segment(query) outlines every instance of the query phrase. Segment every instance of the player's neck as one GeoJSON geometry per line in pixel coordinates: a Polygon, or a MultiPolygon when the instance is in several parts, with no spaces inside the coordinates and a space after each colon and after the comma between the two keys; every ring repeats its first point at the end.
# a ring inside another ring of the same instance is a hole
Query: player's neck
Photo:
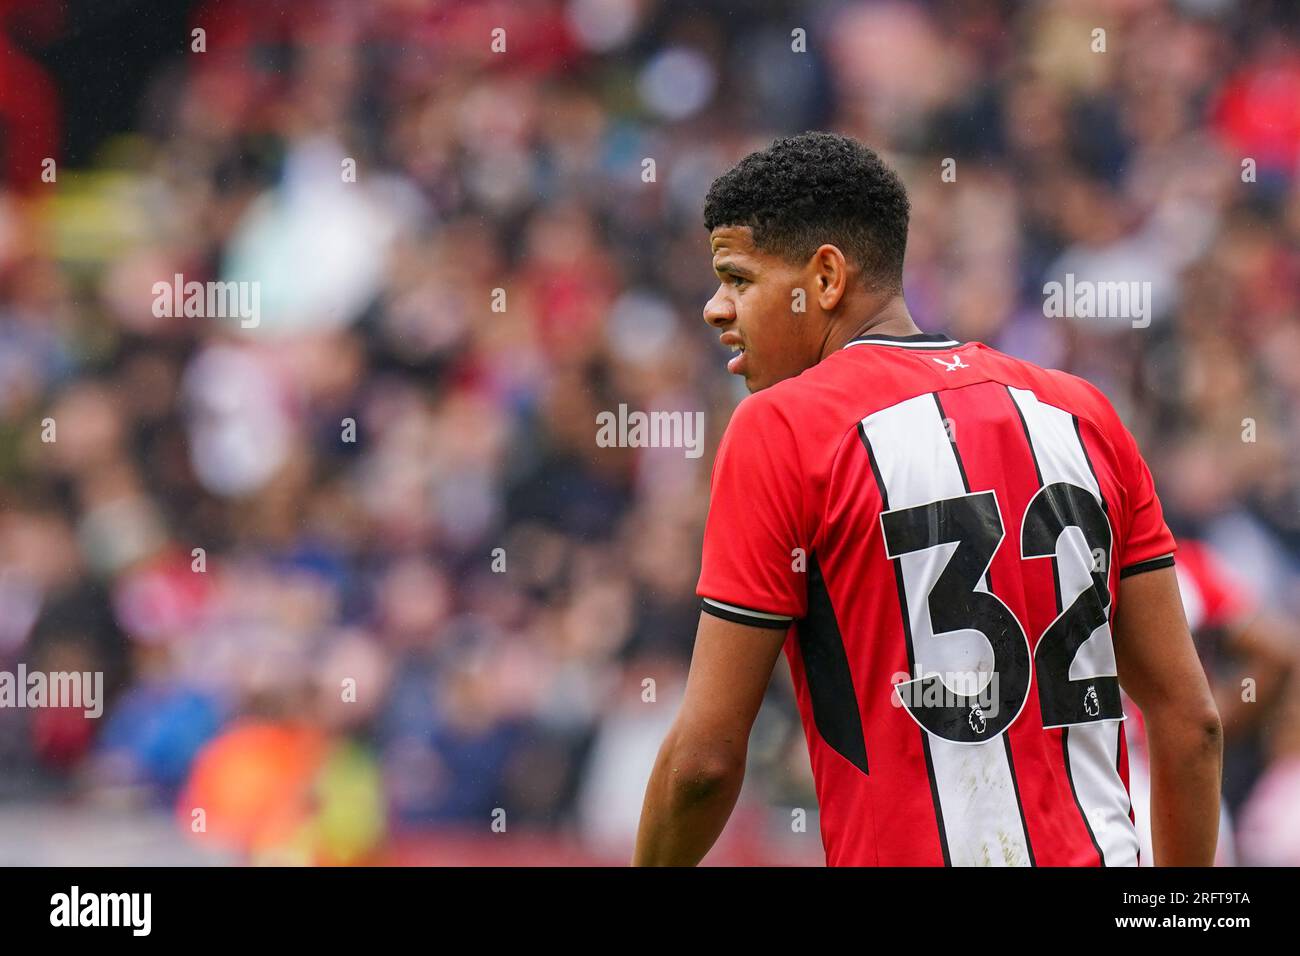
{"type": "Polygon", "coordinates": [[[865,318],[860,312],[833,323],[823,345],[822,359],[840,349],[851,340],[864,335],[877,334],[902,336],[917,334],[921,331],[913,320],[902,295],[898,294],[877,303],[865,318]]]}

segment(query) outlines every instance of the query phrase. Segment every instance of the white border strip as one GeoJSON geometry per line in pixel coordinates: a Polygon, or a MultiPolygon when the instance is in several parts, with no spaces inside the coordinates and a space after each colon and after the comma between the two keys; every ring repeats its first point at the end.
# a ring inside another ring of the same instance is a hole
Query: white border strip
{"type": "Polygon", "coordinates": [[[707,598],[701,598],[705,603],[718,608],[746,616],[775,621],[794,621],[793,616],[761,612],[733,605],[707,598]]]}
{"type": "Polygon", "coordinates": [[[948,349],[961,344],[955,340],[916,342],[901,342],[864,339],[849,341],[843,348],[859,345],[875,345],[919,349],[948,349]]]}

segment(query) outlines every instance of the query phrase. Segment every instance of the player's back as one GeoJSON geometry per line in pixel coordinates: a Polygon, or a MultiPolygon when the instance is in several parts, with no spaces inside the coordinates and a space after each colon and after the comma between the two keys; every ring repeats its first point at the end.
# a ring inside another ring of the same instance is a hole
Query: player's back
{"type": "Polygon", "coordinates": [[[816,780],[828,862],[835,864],[1123,865],[1136,863],[1137,844],[1127,789],[1121,702],[1110,630],[1121,575],[1167,565],[1173,548],[1150,478],[1133,441],[1103,396],[1080,379],[1011,358],[981,344],[922,336],[859,338],[806,372],[750,397],[739,406],[718,454],[699,592],[711,612],[790,630],[786,645],[816,780]]]}

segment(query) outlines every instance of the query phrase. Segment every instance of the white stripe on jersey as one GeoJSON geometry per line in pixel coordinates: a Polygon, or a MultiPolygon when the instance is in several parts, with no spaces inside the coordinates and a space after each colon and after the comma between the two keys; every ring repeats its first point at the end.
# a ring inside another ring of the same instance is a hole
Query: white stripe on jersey
{"type": "MultiPolygon", "coordinates": [[[[1137,865],[1138,839],[1129,815],[1130,799],[1118,771],[1118,732],[1116,720],[1103,720],[1071,726],[1065,731],[1066,751],[1073,788],[1107,866],[1137,865]]],[[[1024,419],[1044,486],[1062,481],[1087,489],[1102,503],[1102,496],[1070,413],[1043,403],[1028,389],[1008,388],[1024,419]]],[[[1068,608],[1082,591],[1094,585],[1091,577],[1092,555],[1080,529],[1071,527],[1064,530],[1057,542],[1056,553],[1060,607],[1068,608]]],[[[1098,628],[1080,647],[1069,668],[1072,681],[1089,676],[1115,676],[1117,672],[1110,623],[1098,628]]]]}
{"type": "MultiPolygon", "coordinates": [[[[922,729],[928,740],[949,858],[953,865],[1030,865],[1029,850],[1004,741],[1000,736],[980,743],[960,743],[931,735],[922,729]]],[[[967,494],[967,490],[932,392],[902,402],[864,418],[861,423],[876,460],[891,511],[967,494]]],[[[932,587],[957,546],[953,544],[904,554],[900,558],[915,665],[922,674],[987,672],[992,669],[993,653],[987,638],[972,630],[933,635],[928,598],[932,587]]],[[[977,590],[988,590],[983,581],[977,590]]]]}

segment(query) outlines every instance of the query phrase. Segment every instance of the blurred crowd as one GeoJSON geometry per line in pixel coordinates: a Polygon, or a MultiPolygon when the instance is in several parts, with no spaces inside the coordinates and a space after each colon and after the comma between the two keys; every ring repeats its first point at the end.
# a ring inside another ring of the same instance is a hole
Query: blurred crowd
{"type": "MultiPolygon", "coordinates": [[[[34,45],[0,27],[0,669],[104,671],[109,703],[98,721],[74,709],[0,710],[0,801],[164,809],[182,835],[262,862],[626,861],[650,764],[679,699],[699,610],[694,593],[712,450],[742,389],[700,313],[715,286],[700,206],[712,178],[777,135],[818,127],[853,135],[881,151],[901,172],[914,202],[905,291],[919,325],[1083,375],[1105,391],[1144,447],[1174,532],[1207,541],[1264,609],[1292,621],[1300,599],[1300,18],[1285,5],[1237,0],[1065,0],[1047,5],[998,2],[673,3],[668,0],[376,0],[368,2],[197,2],[186,33],[159,63],[135,113],[83,163],[42,179],[42,157],[59,158],[61,101],[34,45]],[[623,404],[639,410],[705,410],[708,452],[597,447],[596,414],[623,404]],[[1153,321],[1045,318],[1043,285],[1064,277],[1151,282],[1153,321]],[[155,286],[183,279],[258,282],[258,324],[159,307],[155,286]]],[[[748,863],[821,860],[806,751],[783,663],[757,726],[745,795],[717,858],[748,863]],[[810,811],[806,833],[790,826],[794,807],[810,811]]],[[[1270,702],[1249,733],[1262,758],[1232,784],[1244,862],[1300,863],[1300,737],[1295,689],[1270,702]]]]}

